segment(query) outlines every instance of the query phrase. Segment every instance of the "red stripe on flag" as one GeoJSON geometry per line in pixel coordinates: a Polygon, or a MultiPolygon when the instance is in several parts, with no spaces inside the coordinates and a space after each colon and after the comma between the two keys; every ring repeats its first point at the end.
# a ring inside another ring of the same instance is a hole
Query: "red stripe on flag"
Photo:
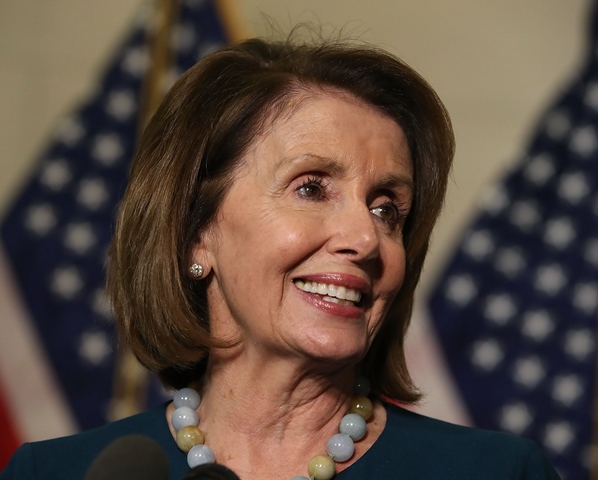
{"type": "Polygon", "coordinates": [[[0,471],[4,469],[15,450],[19,447],[22,442],[19,435],[18,435],[16,426],[13,421],[14,417],[5,398],[2,388],[0,388],[0,471]]]}

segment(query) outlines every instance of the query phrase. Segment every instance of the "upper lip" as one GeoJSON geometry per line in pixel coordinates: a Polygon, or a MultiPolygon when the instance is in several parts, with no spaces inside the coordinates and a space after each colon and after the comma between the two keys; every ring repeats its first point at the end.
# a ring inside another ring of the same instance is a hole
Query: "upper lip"
{"type": "Polygon", "coordinates": [[[371,285],[369,281],[361,277],[352,274],[334,272],[330,273],[322,273],[299,275],[292,280],[300,280],[327,284],[329,285],[344,286],[344,287],[359,291],[363,295],[369,295],[371,292],[371,285]]]}

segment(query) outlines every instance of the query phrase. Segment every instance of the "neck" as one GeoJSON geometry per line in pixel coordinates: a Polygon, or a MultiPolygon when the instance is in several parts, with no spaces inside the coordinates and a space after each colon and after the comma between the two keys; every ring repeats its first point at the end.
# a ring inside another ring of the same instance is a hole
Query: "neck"
{"type": "MultiPolygon", "coordinates": [[[[305,368],[286,360],[253,361],[249,358],[224,358],[216,353],[210,356],[210,362],[201,388],[202,400],[199,409],[200,427],[206,434],[206,443],[214,452],[217,460],[237,473],[242,478],[284,479],[307,474],[307,463],[313,456],[326,453],[326,442],[338,429],[341,418],[348,412],[355,381],[355,367],[332,369],[305,368]]],[[[365,452],[379,436],[385,423],[385,410],[378,404],[368,427],[368,436],[356,444],[355,456],[347,462],[337,465],[337,472],[349,466],[365,452]]]]}
{"type": "Polygon", "coordinates": [[[340,370],[335,372],[300,369],[288,362],[282,361],[254,362],[248,361],[220,362],[217,357],[211,360],[202,389],[203,400],[200,409],[200,417],[207,422],[213,422],[221,427],[228,425],[235,427],[235,431],[245,431],[254,438],[261,433],[265,440],[288,439],[295,434],[310,443],[314,441],[312,435],[336,429],[341,417],[347,412],[355,380],[353,369],[340,370]]]}

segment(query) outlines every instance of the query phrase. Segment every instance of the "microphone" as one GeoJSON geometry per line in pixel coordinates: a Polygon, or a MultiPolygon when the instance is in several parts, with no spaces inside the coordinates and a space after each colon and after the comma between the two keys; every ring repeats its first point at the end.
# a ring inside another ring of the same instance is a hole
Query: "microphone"
{"type": "Polygon", "coordinates": [[[119,438],[110,443],[93,462],[84,479],[85,480],[168,480],[168,460],[163,450],[154,440],[142,435],[128,435],[119,438]]]}
{"type": "Polygon", "coordinates": [[[193,468],[183,476],[181,480],[241,480],[233,471],[222,465],[216,464],[203,464],[193,468]]]}

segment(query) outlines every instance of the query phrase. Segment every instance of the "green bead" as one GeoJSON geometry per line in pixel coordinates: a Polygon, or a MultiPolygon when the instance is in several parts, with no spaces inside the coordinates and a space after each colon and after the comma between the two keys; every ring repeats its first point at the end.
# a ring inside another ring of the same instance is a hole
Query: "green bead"
{"type": "Polygon", "coordinates": [[[360,396],[356,396],[351,399],[350,413],[355,413],[359,415],[367,421],[371,416],[373,412],[373,405],[369,398],[360,396]]]}
{"type": "Polygon", "coordinates": [[[310,460],[308,467],[308,474],[316,480],[330,480],[335,474],[335,465],[332,459],[326,455],[317,455],[310,460]]]}

